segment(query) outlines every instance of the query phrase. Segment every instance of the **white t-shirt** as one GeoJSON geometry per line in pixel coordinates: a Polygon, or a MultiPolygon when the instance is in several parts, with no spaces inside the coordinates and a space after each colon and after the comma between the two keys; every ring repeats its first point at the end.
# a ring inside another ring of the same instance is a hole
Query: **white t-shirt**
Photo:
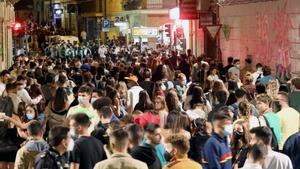
{"type": "Polygon", "coordinates": [[[255,84],[257,79],[259,76],[260,74],[262,79],[263,77],[263,72],[257,71],[252,74],[253,80],[253,84],[255,84]]]}
{"type": "Polygon", "coordinates": [[[6,85],[4,83],[0,83],[0,95],[2,95],[5,89],[6,85]]]}
{"type": "Polygon", "coordinates": [[[209,75],[207,78],[208,81],[216,81],[220,80],[218,76],[219,75],[209,75]]]}
{"type": "Polygon", "coordinates": [[[262,169],[262,166],[258,164],[248,163],[249,164],[245,164],[241,169],[262,169]]]}
{"type": "Polygon", "coordinates": [[[131,105],[134,110],[135,105],[139,102],[139,93],[143,90],[145,90],[139,86],[134,86],[132,87],[128,90],[130,96],[131,96],[130,100],[131,98],[131,105]]]}
{"type": "MultiPolygon", "coordinates": [[[[273,151],[271,148],[268,151],[268,153],[264,162],[263,169],[293,169],[292,163],[290,159],[287,155],[273,151]]],[[[245,165],[250,164],[247,159],[245,163],[245,165]]]]}

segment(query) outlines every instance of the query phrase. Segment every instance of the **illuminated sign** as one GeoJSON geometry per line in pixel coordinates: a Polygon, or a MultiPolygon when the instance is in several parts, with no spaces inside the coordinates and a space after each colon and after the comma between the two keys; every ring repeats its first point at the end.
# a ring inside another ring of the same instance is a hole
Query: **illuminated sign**
{"type": "Polygon", "coordinates": [[[158,28],[148,27],[134,27],[132,30],[133,37],[134,36],[141,36],[152,37],[156,37],[158,34],[158,28]]]}

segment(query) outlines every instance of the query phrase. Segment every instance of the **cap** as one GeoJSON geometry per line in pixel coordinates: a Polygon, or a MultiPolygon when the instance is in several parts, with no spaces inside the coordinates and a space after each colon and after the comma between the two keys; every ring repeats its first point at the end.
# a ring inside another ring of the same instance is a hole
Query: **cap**
{"type": "Polygon", "coordinates": [[[90,70],[90,65],[88,64],[83,64],[81,67],[82,70],[86,71],[90,70]]]}

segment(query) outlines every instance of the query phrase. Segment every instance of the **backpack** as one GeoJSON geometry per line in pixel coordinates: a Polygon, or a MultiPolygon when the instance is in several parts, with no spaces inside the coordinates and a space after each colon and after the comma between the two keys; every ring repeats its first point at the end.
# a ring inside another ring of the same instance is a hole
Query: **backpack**
{"type": "Polygon", "coordinates": [[[271,146],[272,150],[277,151],[278,153],[279,149],[279,146],[275,133],[273,129],[270,125],[266,117],[264,116],[263,116],[265,121],[266,121],[267,128],[268,127],[271,129],[272,133],[272,137],[271,146]]]}
{"type": "MultiPolygon", "coordinates": [[[[14,110],[13,103],[12,99],[10,97],[6,96],[0,96],[0,112],[4,112],[6,116],[10,116],[11,117],[14,110]]],[[[0,140],[5,138],[6,137],[9,124],[7,121],[0,121],[0,140]]]]}

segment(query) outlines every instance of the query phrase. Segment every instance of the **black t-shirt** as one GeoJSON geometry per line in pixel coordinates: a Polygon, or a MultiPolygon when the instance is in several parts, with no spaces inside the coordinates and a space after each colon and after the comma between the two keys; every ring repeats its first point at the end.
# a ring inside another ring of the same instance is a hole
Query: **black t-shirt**
{"type": "Polygon", "coordinates": [[[153,95],[154,83],[155,82],[149,81],[144,81],[140,83],[140,86],[145,90],[146,90],[150,97],[153,95]]]}
{"type": "Polygon", "coordinates": [[[96,163],[105,159],[106,159],[106,156],[103,148],[103,144],[97,139],[92,136],[86,137],[88,136],[83,136],[78,139],[75,142],[74,148],[70,154],[70,163],[79,163],[80,165],[79,169],[93,169],[96,163]]]}

